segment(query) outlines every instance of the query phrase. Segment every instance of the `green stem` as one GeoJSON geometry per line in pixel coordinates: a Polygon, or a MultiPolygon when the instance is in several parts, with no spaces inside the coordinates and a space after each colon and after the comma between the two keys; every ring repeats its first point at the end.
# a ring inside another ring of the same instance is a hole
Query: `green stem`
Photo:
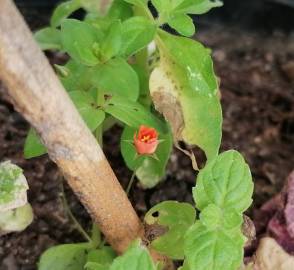
{"type": "MultiPolygon", "coordinates": [[[[95,130],[95,136],[97,140],[97,141],[102,148],[103,146],[103,123],[101,123],[99,127],[95,130]]],[[[103,91],[98,89],[97,92],[97,99],[96,101],[98,106],[102,106],[104,102],[104,93],[103,91]]]]}
{"type": "Polygon", "coordinates": [[[88,242],[92,243],[92,239],[91,238],[86,232],[74,216],[71,211],[65,196],[63,183],[63,179],[62,181],[61,184],[61,196],[63,203],[65,209],[68,215],[72,221],[74,225],[74,226],[80,233],[88,242]]]}
{"type": "Polygon", "coordinates": [[[92,239],[93,247],[96,248],[101,244],[101,235],[100,231],[98,227],[94,222],[92,225],[92,236],[91,234],[92,238],[91,236],[92,239]]]}
{"type": "Polygon", "coordinates": [[[129,195],[129,193],[133,184],[133,183],[135,179],[136,174],[136,170],[134,170],[129,182],[126,190],[126,194],[129,195]]]}

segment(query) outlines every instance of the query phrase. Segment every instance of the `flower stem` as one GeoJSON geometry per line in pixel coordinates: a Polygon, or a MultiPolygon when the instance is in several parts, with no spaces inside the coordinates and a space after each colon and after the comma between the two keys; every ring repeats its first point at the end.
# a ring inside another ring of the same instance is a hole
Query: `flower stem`
{"type": "Polygon", "coordinates": [[[64,192],[63,179],[61,179],[61,196],[62,200],[65,210],[67,213],[69,217],[72,221],[74,225],[74,226],[80,233],[88,242],[92,243],[92,239],[91,238],[86,232],[74,216],[70,209],[70,208],[66,199],[65,193],[64,192]]]}
{"type": "Polygon", "coordinates": [[[129,182],[126,190],[126,193],[128,196],[130,191],[136,176],[136,170],[134,170],[129,182]]]}

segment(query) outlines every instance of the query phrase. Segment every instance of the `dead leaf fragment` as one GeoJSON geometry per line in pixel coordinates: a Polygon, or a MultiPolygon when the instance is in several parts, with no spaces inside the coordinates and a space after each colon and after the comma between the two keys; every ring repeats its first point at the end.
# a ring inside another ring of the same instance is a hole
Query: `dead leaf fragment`
{"type": "Polygon", "coordinates": [[[155,109],[162,114],[165,118],[171,125],[173,135],[175,141],[182,140],[182,131],[184,127],[184,119],[181,106],[178,95],[177,90],[177,86],[175,82],[171,78],[167,70],[167,66],[163,64],[163,59],[160,66],[155,68],[151,74],[150,79],[150,93],[155,106],[155,109]]]}
{"type": "Polygon", "coordinates": [[[274,239],[269,237],[266,237],[261,240],[257,251],[256,254],[254,266],[254,270],[293,270],[294,268],[294,257],[285,252],[281,247],[274,239]]]}

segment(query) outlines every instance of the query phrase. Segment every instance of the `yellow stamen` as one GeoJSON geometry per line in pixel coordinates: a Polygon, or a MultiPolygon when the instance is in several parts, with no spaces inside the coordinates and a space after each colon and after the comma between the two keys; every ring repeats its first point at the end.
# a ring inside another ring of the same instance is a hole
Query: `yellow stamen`
{"type": "Polygon", "coordinates": [[[148,136],[144,136],[141,140],[143,142],[148,142],[150,139],[150,135],[146,135],[148,136]]]}

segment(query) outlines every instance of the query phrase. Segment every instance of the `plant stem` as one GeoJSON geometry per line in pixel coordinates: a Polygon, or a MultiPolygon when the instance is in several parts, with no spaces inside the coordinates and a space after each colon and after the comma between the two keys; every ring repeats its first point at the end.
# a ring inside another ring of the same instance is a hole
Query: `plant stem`
{"type": "Polygon", "coordinates": [[[126,190],[126,194],[129,195],[129,193],[133,184],[133,183],[135,179],[136,174],[136,170],[134,170],[129,182],[126,190]]]}
{"type": "Polygon", "coordinates": [[[92,232],[91,237],[92,235],[91,239],[92,238],[93,247],[96,248],[101,244],[101,234],[98,226],[94,223],[92,225],[92,232]]]}
{"type": "MultiPolygon", "coordinates": [[[[102,149],[103,145],[103,124],[102,122],[95,131],[95,136],[97,140],[97,141],[101,147],[102,149]]],[[[97,98],[96,102],[98,106],[102,106],[104,102],[104,92],[102,90],[98,89],[97,92],[97,98]]]]}
{"type": "Polygon", "coordinates": [[[86,240],[91,243],[92,243],[92,239],[91,238],[86,232],[74,216],[71,211],[65,196],[63,183],[63,179],[61,179],[61,196],[63,203],[65,209],[68,215],[73,222],[75,227],[85,239],[86,240]]]}

